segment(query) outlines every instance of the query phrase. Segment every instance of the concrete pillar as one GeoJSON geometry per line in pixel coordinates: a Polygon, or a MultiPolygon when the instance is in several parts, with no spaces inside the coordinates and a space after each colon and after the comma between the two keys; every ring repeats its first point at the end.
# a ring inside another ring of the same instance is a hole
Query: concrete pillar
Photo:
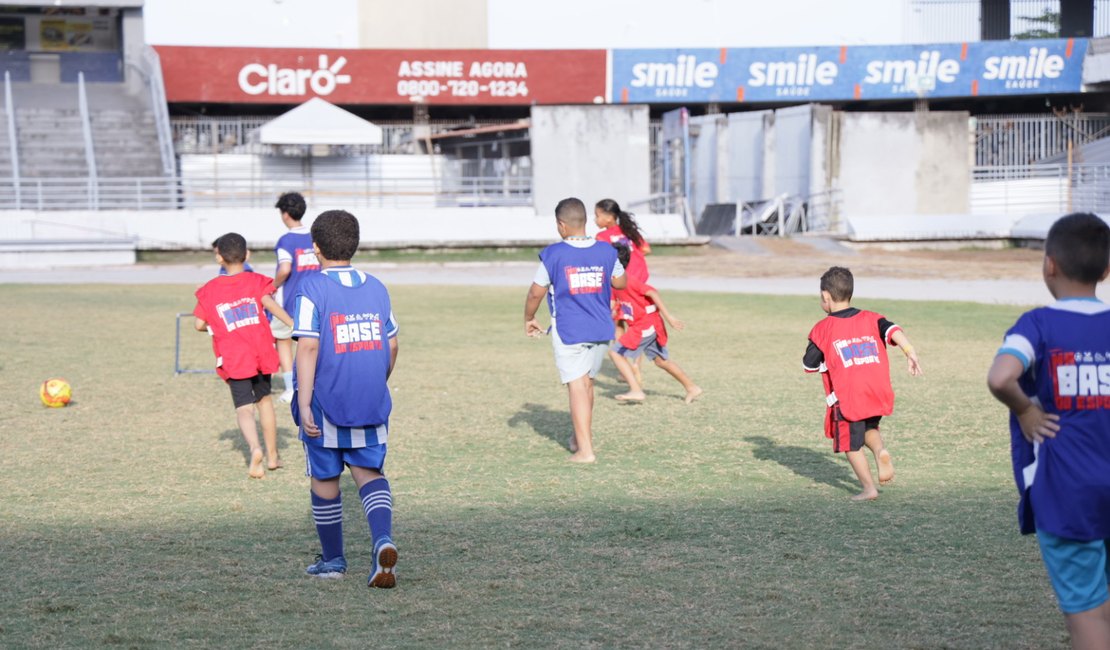
{"type": "Polygon", "coordinates": [[[1094,16],[1094,0],[1060,0],[1060,36],[1067,38],[1089,38],[1093,36],[1094,16]]]}
{"type": "Polygon", "coordinates": [[[124,64],[124,82],[129,93],[137,94],[144,89],[144,82],[138,70],[142,68],[141,62],[143,50],[146,46],[142,10],[141,8],[126,8],[122,10],[121,25],[121,47],[124,64]]]}
{"type": "Polygon", "coordinates": [[[980,0],[980,33],[981,40],[1009,40],[1011,35],[1011,11],[1010,0],[980,0]]]}

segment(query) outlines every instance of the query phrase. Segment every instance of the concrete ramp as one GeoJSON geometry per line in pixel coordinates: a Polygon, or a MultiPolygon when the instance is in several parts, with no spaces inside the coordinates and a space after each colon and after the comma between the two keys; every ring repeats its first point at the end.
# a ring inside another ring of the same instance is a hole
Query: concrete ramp
{"type": "Polygon", "coordinates": [[[848,239],[853,242],[963,240],[1005,239],[1010,238],[1015,218],[1004,214],[992,215],[947,214],[943,215],[900,215],[848,217],[846,233],[848,239]]]}

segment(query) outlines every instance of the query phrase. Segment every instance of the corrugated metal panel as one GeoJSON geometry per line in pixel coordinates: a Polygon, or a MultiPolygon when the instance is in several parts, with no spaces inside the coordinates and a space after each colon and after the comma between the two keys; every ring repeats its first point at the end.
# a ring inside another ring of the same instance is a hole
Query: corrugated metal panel
{"type": "Polygon", "coordinates": [[[728,149],[729,171],[728,188],[732,202],[740,203],[761,200],[768,197],[763,197],[764,118],[773,111],[756,111],[758,112],[736,113],[728,115],[728,149]]]}
{"type": "Polygon", "coordinates": [[[695,216],[700,218],[707,204],[717,202],[718,162],[718,121],[724,117],[717,114],[690,118],[691,146],[691,194],[689,202],[695,216]]]}
{"type": "Polygon", "coordinates": [[[775,155],[773,195],[786,194],[793,196],[807,197],[810,192],[810,166],[813,108],[812,104],[775,110],[775,120],[774,149],[775,155]]]}

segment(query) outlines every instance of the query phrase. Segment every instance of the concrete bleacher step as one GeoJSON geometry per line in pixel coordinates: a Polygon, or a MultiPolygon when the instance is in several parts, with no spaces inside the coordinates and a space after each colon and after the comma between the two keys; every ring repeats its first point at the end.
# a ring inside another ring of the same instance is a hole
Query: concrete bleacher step
{"type": "MultiPolygon", "coordinates": [[[[78,92],[76,85],[13,84],[13,93],[21,176],[26,180],[87,177],[89,173],[86,157],[84,125],[79,108],[78,92]]],[[[86,86],[93,153],[95,158],[97,176],[102,178],[162,176],[162,164],[154,115],[143,96],[130,95],[123,84],[88,84],[86,86]]],[[[0,179],[11,172],[5,113],[0,112],[0,179]]],[[[52,197],[51,207],[56,208],[64,204],[79,208],[85,206],[86,196],[67,201],[64,197],[52,197]]],[[[0,194],[0,204],[6,200],[0,194]]]]}

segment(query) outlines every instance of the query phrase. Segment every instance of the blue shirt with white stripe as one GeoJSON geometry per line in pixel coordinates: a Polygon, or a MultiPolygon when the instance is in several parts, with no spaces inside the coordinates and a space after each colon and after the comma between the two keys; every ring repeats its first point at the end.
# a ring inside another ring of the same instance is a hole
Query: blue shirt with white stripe
{"type": "MultiPolygon", "coordinates": [[[[385,443],[392,403],[386,380],[391,356],[389,342],[398,332],[388,292],[382,283],[374,277],[348,266],[331,268],[307,275],[299,286],[294,309],[294,338],[317,338],[319,343],[312,402],[313,415],[323,434],[318,437],[299,436],[305,443],[332,448],[356,448],[385,443]]],[[[299,415],[294,407],[294,419],[299,423],[299,415]]],[[[294,370],[294,388],[299,386],[294,370]]]]}
{"type": "Polygon", "coordinates": [[[1041,443],[1026,442],[1015,415],[1010,418],[1013,471],[1020,496],[1018,516],[1022,532],[1028,534],[1040,530],[1068,539],[1083,541],[1110,539],[1110,306],[1093,299],[1068,299],[1024,313],[1007,333],[998,355],[1007,354],[1020,360],[1025,370],[1018,382],[1024,392],[1048,413],[1059,414],[1059,433],[1041,443]]]}

